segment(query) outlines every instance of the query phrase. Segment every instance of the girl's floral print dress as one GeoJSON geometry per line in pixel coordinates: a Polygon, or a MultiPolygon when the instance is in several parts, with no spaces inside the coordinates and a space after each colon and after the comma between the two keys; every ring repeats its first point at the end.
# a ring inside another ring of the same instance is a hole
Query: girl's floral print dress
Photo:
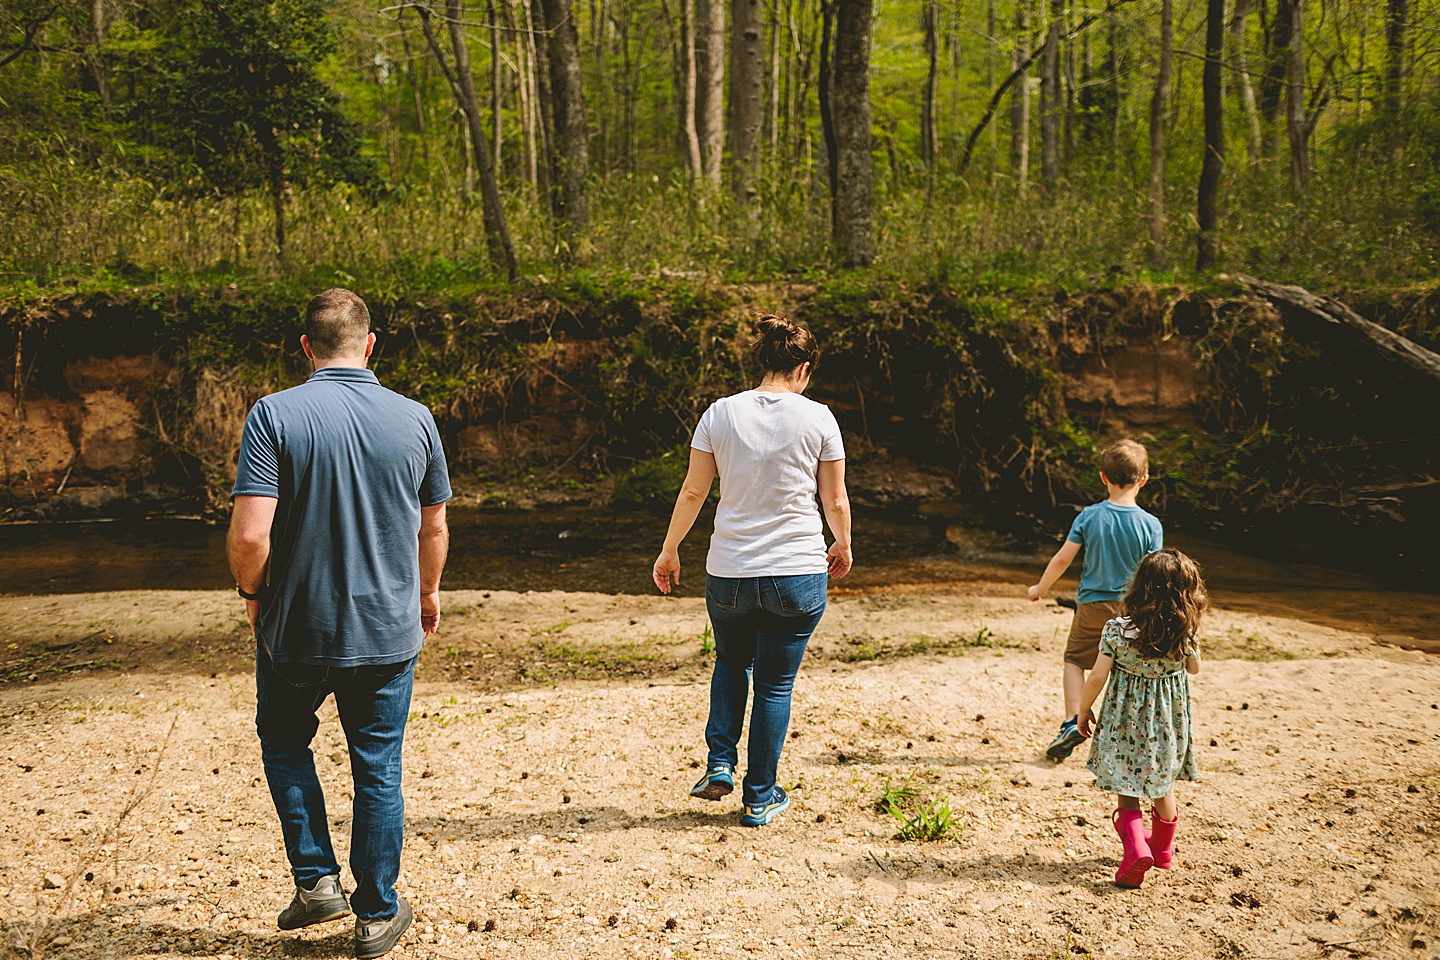
{"type": "Polygon", "coordinates": [[[1124,796],[1158,798],[1170,793],[1175,779],[1198,780],[1198,769],[1193,750],[1189,684],[1183,660],[1143,658],[1128,641],[1137,635],[1127,617],[1110,620],[1101,632],[1100,651],[1114,660],[1092,742],[1088,765],[1102,790],[1124,796]]]}

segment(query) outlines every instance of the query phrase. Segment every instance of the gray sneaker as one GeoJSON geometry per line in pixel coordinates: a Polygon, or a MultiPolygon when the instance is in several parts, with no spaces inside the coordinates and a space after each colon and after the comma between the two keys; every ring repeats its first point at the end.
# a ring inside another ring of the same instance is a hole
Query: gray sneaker
{"type": "Polygon", "coordinates": [[[411,907],[402,896],[398,901],[397,913],[391,918],[362,922],[357,921],[355,929],[355,954],[357,958],[378,958],[388,953],[411,924],[413,917],[411,907]]]}
{"type": "Polygon", "coordinates": [[[320,877],[309,891],[297,883],[293,902],[278,916],[278,925],[281,930],[292,930],[344,917],[352,913],[337,876],[320,877]]]}

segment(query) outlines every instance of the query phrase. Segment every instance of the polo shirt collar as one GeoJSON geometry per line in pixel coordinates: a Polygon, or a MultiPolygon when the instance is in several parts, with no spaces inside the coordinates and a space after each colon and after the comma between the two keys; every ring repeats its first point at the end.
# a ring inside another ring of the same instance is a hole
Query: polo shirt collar
{"type": "Polygon", "coordinates": [[[337,366],[322,368],[314,372],[308,380],[313,381],[334,381],[378,384],[378,379],[371,369],[337,366]]]}

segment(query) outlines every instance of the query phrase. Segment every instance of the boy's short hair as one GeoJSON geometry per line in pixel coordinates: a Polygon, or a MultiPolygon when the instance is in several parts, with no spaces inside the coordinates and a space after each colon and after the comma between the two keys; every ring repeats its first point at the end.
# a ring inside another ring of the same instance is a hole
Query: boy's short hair
{"type": "Polygon", "coordinates": [[[1110,483],[1123,487],[1131,486],[1148,474],[1148,456],[1145,446],[1133,440],[1125,439],[1111,443],[1103,449],[1100,459],[1100,468],[1110,483]]]}
{"type": "Polygon", "coordinates": [[[331,288],[316,295],[306,307],[306,333],[312,352],[317,359],[347,358],[362,356],[365,342],[370,330],[370,316],[363,300],[353,292],[342,288],[331,288]]]}

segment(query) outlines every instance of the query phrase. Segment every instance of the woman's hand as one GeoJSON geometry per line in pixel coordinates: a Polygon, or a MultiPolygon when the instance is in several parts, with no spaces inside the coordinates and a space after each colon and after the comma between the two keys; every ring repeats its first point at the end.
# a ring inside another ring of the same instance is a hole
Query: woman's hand
{"type": "Polygon", "coordinates": [[[832,544],[827,553],[829,578],[839,579],[845,576],[851,568],[853,563],[853,553],[850,545],[837,541],[832,544]]]}
{"type": "Polygon", "coordinates": [[[678,585],[680,581],[680,559],[676,550],[662,549],[652,569],[653,580],[662,594],[670,594],[673,585],[678,585]]]}

